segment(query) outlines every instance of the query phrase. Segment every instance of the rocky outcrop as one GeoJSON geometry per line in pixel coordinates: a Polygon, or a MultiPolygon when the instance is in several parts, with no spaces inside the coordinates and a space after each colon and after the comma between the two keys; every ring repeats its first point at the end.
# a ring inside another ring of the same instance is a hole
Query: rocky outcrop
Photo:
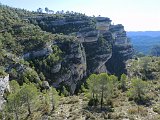
{"type": "Polygon", "coordinates": [[[60,71],[61,67],[61,63],[58,63],[52,67],[51,72],[52,73],[56,73],[60,71]]]}
{"type": "Polygon", "coordinates": [[[14,80],[13,79],[17,80],[17,82],[21,85],[24,83],[22,82],[27,82],[29,80],[30,82],[39,83],[40,83],[40,79],[37,72],[32,68],[27,65],[21,63],[17,63],[17,62],[13,64],[6,70],[7,74],[8,72],[10,76],[10,80],[14,80]]]}
{"type": "Polygon", "coordinates": [[[51,45],[53,45],[51,43],[47,43],[45,47],[43,49],[35,51],[33,51],[26,53],[21,57],[26,60],[29,59],[34,59],[35,58],[47,56],[53,52],[51,45]]]}
{"type": "Polygon", "coordinates": [[[42,88],[45,89],[49,89],[50,87],[48,81],[42,81],[42,88]]]}
{"type": "Polygon", "coordinates": [[[115,75],[119,76],[123,73],[126,73],[125,65],[125,61],[126,61],[132,57],[133,55],[133,47],[130,42],[128,38],[127,37],[125,29],[124,31],[124,26],[120,24],[114,26],[112,25],[110,29],[110,30],[112,33],[112,37],[114,41],[112,45],[112,56],[110,60],[106,63],[107,69],[111,74],[117,74],[115,75]]]}
{"type": "Polygon", "coordinates": [[[66,42],[62,43],[60,42],[58,43],[57,41],[57,44],[64,53],[65,51],[64,59],[61,64],[61,70],[55,74],[54,75],[54,76],[56,80],[57,81],[52,84],[56,87],[60,87],[61,83],[62,83],[68,86],[69,90],[70,90],[71,94],[73,94],[76,88],[77,83],[85,77],[86,75],[87,66],[86,65],[86,57],[83,45],[81,43],[77,42],[66,42]]]}
{"type": "Polygon", "coordinates": [[[5,76],[0,76],[0,112],[2,110],[2,106],[5,101],[3,97],[3,95],[5,91],[9,91],[10,87],[9,89],[9,75],[5,76]]]}
{"type": "Polygon", "coordinates": [[[116,25],[111,25],[111,21],[109,18],[101,17],[97,17],[96,20],[97,20],[96,29],[93,33],[92,31],[94,30],[87,32],[89,31],[80,34],[79,32],[78,36],[79,34],[78,38],[81,40],[78,40],[82,42],[85,48],[87,63],[87,71],[88,75],[92,73],[96,73],[107,72],[118,75],[118,76],[125,72],[126,72],[124,68],[125,68],[125,61],[130,58],[132,57],[133,51],[133,47],[132,47],[130,42],[127,37],[126,32],[124,29],[124,26],[120,24],[116,25]],[[90,34],[90,35],[86,40],[86,35],[87,35],[90,34]],[[82,40],[83,38],[83,41],[81,41],[82,40]]]}
{"type": "Polygon", "coordinates": [[[6,76],[0,76],[0,95],[3,95],[5,90],[8,89],[9,91],[9,74],[6,76]]]}
{"type": "Polygon", "coordinates": [[[96,29],[100,30],[98,31],[102,33],[103,33],[109,30],[111,25],[111,21],[110,18],[104,17],[96,17],[96,22],[97,20],[96,25],[96,29]]]}
{"type": "Polygon", "coordinates": [[[87,63],[87,71],[88,75],[92,73],[97,73],[104,72],[108,71],[106,70],[104,64],[105,66],[105,64],[111,56],[112,54],[112,52],[110,48],[110,44],[107,43],[109,42],[105,39],[101,39],[103,40],[102,42],[99,38],[99,40],[95,42],[85,43],[83,43],[83,44],[85,48],[87,63]]]}

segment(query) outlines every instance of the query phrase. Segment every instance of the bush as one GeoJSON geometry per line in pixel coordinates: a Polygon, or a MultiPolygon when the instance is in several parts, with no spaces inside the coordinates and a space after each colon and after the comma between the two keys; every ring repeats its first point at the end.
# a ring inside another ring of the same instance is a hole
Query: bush
{"type": "Polygon", "coordinates": [[[160,115],[158,115],[153,118],[155,120],[160,120],[160,115]]]}
{"type": "Polygon", "coordinates": [[[159,106],[155,106],[153,107],[153,111],[159,114],[160,114],[160,104],[159,106]]]}
{"type": "Polygon", "coordinates": [[[160,85],[158,85],[155,89],[156,91],[160,91],[160,85]]]}
{"type": "Polygon", "coordinates": [[[142,116],[146,116],[148,114],[148,110],[141,106],[136,106],[134,107],[133,107],[129,109],[128,108],[128,112],[127,110],[128,114],[135,115],[136,114],[140,114],[142,116]]]}
{"type": "Polygon", "coordinates": [[[109,113],[108,115],[108,119],[119,119],[121,117],[116,113],[109,113]]]}
{"type": "Polygon", "coordinates": [[[3,116],[1,112],[0,113],[0,118],[1,120],[3,116]]]}
{"type": "Polygon", "coordinates": [[[88,106],[97,106],[98,102],[98,99],[91,98],[88,103],[88,106]]]}
{"type": "Polygon", "coordinates": [[[139,109],[138,110],[141,116],[147,116],[148,112],[148,110],[144,107],[139,107],[139,109]]]}
{"type": "Polygon", "coordinates": [[[128,114],[130,114],[132,115],[138,113],[138,109],[135,107],[128,109],[127,113],[128,111],[128,114]]]}
{"type": "Polygon", "coordinates": [[[149,101],[148,100],[148,99],[145,95],[148,90],[148,83],[144,81],[143,81],[140,79],[133,79],[132,82],[131,86],[132,85],[128,93],[126,94],[129,96],[129,100],[132,100],[132,97],[136,103],[140,104],[144,104],[149,101]]]}

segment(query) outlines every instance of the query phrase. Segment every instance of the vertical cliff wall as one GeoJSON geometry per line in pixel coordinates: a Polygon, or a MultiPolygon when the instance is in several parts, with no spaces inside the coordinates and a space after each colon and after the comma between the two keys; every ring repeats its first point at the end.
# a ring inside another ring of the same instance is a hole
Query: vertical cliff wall
{"type": "Polygon", "coordinates": [[[61,64],[61,66],[58,71],[54,74],[54,79],[56,80],[52,85],[56,87],[61,87],[61,85],[67,86],[67,88],[69,88],[70,93],[73,94],[76,88],[77,83],[81,80],[86,76],[86,68],[87,70],[86,61],[86,55],[82,43],[76,41],[68,42],[63,42],[63,43],[59,41],[59,42],[56,43],[62,51],[64,53],[63,55],[63,59],[60,64],[61,64]]]}
{"type": "Polygon", "coordinates": [[[124,30],[124,26],[120,24],[116,25],[111,25],[109,30],[112,34],[113,41],[112,48],[112,56],[108,61],[106,64],[107,68],[107,71],[108,69],[109,73],[114,74],[118,76],[119,76],[123,73],[126,73],[125,64],[125,63],[128,59],[132,58],[133,52],[133,47],[130,42],[126,34],[126,31],[124,30]]]}
{"type": "MultiPolygon", "coordinates": [[[[74,19],[66,18],[68,17],[56,21],[50,17],[51,18],[45,18],[37,19],[38,25],[44,30],[55,33],[62,33],[72,35],[76,37],[76,39],[72,41],[66,41],[66,42],[58,40],[54,44],[58,46],[63,54],[62,59],[63,60],[52,66],[52,72],[49,79],[55,79],[50,82],[56,87],[60,87],[62,85],[68,86],[69,90],[73,94],[76,88],[77,83],[88,76],[93,73],[97,73],[106,72],[120,76],[121,74],[125,72],[125,61],[132,57],[133,49],[131,44],[127,37],[126,32],[123,25],[120,24],[116,25],[112,25],[110,19],[106,17],[97,17],[93,18],[84,16],[78,17],[76,14],[74,19]],[[45,26],[49,26],[55,29],[53,31],[47,27],[45,26]],[[44,25],[42,25],[42,20],[44,25]]],[[[45,53],[42,49],[40,53],[45,53]]],[[[52,54],[54,52],[50,50],[51,52],[48,54],[52,54]]],[[[34,54],[35,57],[38,57],[38,55],[34,54]]],[[[39,53],[35,51],[31,53],[39,53]]]]}

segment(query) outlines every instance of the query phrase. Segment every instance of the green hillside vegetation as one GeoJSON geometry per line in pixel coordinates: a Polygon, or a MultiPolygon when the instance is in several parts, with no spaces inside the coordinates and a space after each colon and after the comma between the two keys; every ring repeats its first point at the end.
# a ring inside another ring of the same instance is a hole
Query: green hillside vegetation
{"type": "Polygon", "coordinates": [[[19,55],[23,53],[44,47],[45,43],[50,41],[53,40],[72,40],[76,38],[67,36],[59,35],[54,35],[41,30],[41,28],[32,24],[26,19],[23,18],[26,16],[32,16],[33,13],[30,12],[25,10],[18,9],[12,8],[2,5],[0,7],[1,18],[0,16],[1,23],[0,21],[0,33],[0,44],[1,48],[5,49],[15,54],[17,54],[19,55]]]}
{"type": "Polygon", "coordinates": [[[140,78],[144,80],[152,80],[156,79],[156,80],[160,78],[160,58],[158,57],[139,57],[141,58],[137,58],[129,60],[127,62],[128,75],[132,77],[134,76],[138,76],[140,78]]]}
{"type": "Polygon", "coordinates": [[[6,104],[5,113],[6,119],[40,119],[47,115],[49,119],[58,119],[58,120],[67,118],[70,119],[78,119],[82,118],[95,119],[121,119],[125,118],[132,119],[139,119],[137,118],[145,119],[149,117],[154,120],[158,120],[160,118],[159,111],[160,113],[159,104],[160,106],[159,100],[160,80],[144,81],[140,79],[136,78],[132,78],[130,79],[123,74],[120,81],[116,76],[112,75],[107,75],[105,72],[100,74],[92,74],[87,80],[87,84],[83,85],[80,93],[76,96],[72,96],[60,97],[54,88],[52,88],[49,90],[45,90],[41,91],[36,84],[30,83],[25,83],[20,87],[17,82],[13,80],[10,82],[11,86],[11,91],[6,97],[8,101],[6,104]],[[124,85],[123,78],[126,81],[125,86],[125,92],[124,89],[124,85]],[[29,102],[26,100],[29,99],[29,102]],[[29,96],[26,98],[24,97],[29,96]],[[152,116],[149,115],[152,114],[152,116]]]}
{"type": "Polygon", "coordinates": [[[53,87],[49,90],[45,90],[40,92],[40,89],[36,86],[38,85],[28,82],[30,83],[25,83],[21,86],[14,80],[13,79],[10,83],[11,92],[6,95],[7,102],[5,107],[4,110],[5,120],[12,119],[18,120],[21,119],[33,119],[38,116],[35,115],[41,115],[38,117],[40,117],[44,114],[48,114],[48,113],[53,111],[55,108],[57,104],[59,97],[57,92],[53,87]]]}
{"type": "MultiPolygon", "coordinates": [[[[25,10],[8,7],[9,6],[0,5],[0,15],[1,13],[0,22],[1,20],[0,25],[0,52],[0,65],[3,67],[1,68],[6,67],[10,64],[16,65],[19,60],[23,65],[27,64],[28,67],[32,67],[33,71],[34,69],[34,65],[30,64],[26,61],[22,62],[23,61],[18,58],[15,57],[19,56],[23,56],[23,54],[44,48],[46,45],[46,43],[48,43],[55,40],[55,41],[66,42],[74,41],[77,39],[73,36],[71,36],[56,34],[52,34],[48,32],[42,31],[40,27],[32,24],[26,19],[24,19],[24,17],[29,16],[38,16],[39,13],[30,12],[25,10]]],[[[48,61],[49,66],[51,63],[54,64],[54,62],[58,62],[58,60],[61,60],[60,57],[62,53],[58,51],[60,50],[58,46],[52,46],[52,48],[54,52],[47,58],[41,58],[44,59],[44,63],[42,63],[47,65],[45,61],[48,61]],[[55,59],[54,56],[58,56],[55,59]]],[[[12,78],[18,78],[19,80],[19,76],[16,76],[18,71],[14,70],[10,71],[13,72],[14,76],[11,75],[12,78]]],[[[29,79],[29,80],[33,82],[33,81],[29,79]]],[[[39,64],[39,63],[40,62],[36,63],[39,64]]]]}
{"type": "MultiPolygon", "coordinates": [[[[113,119],[118,120],[127,119],[132,120],[141,119],[160,120],[160,57],[144,57],[129,59],[126,63],[126,73],[124,73],[120,76],[113,75],[105,72],[96,72],[86,71],[88,65],[93,68],[99,66],[98,62],[92,65],[93,60],[97,60],[101,59],[100,63],[105,61],[112,52],[113,42],[108,40],[112,37],[110,32],[107,32],[105,37],[103,36],[98,36],[97,41],[94,41],[93,44],[87,43],[81,43],[76,36],[76,31],[84,34],[90,31],[96,31],[96,21],[95,17],[89,17],[80,13],[68,12],[61,14],[51,14],[36,12],[31,12],[26,10],[8,7],[0,4],[0,78],[4,78],[8,73],[9,75],[10,90],[6,89],[5,88],[3,97],[6,101],[0,114],[0,119],[9,120],[62,120],[66,119],[73,120],[94,120],[113,119]],[[72,84],[66,84],[64,80],[65,78],[68,80],[67,82],[72,84]],[[89,64],[86,58],[89,58],[90,62],[89,64]],[[59,85],[53,83],[59,81],[59,85]],[[73,82],[77,83],[72,86],[73,82]],[[106,35],[109,39],[105,39],[106,35]]],[[[121,51],[120,55],[131,50],[131,46],[125,46],[121,45],[117,51],[121,51]]],[[[95,36],[94,34],[89,34],[89,38],[95,36]]],[[[120,58],[116,64],[122,63],[120,58]]],[[[118,70],[125,65],[119,65],[118,70]]]]}

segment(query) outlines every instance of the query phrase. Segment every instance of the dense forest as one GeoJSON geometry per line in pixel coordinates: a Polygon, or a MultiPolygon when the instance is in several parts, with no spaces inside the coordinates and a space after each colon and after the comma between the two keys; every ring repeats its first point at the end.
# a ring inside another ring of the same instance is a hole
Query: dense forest
{"type": "Polygon", "coordinates": [[[119,120],[123,119],[134,120],[139,119],[143,120],[147,119],[152,120],[160,120],[160,67],[159,46],[152,47],[152,54],[148,56],[137,54],[134,50],[129,38],[127,36],[124,26],[120,24],[112,26],[110,18],[104,17],[92,17],[76,12],[63,11],[54,13],[45,8],[46,12],[44,14],[40,8],[36,11],[28,11],[23,9],[15,8],[0,4],[0,119],[9,120],[79,120],[95,120],[112,119],[119,120]]]}

